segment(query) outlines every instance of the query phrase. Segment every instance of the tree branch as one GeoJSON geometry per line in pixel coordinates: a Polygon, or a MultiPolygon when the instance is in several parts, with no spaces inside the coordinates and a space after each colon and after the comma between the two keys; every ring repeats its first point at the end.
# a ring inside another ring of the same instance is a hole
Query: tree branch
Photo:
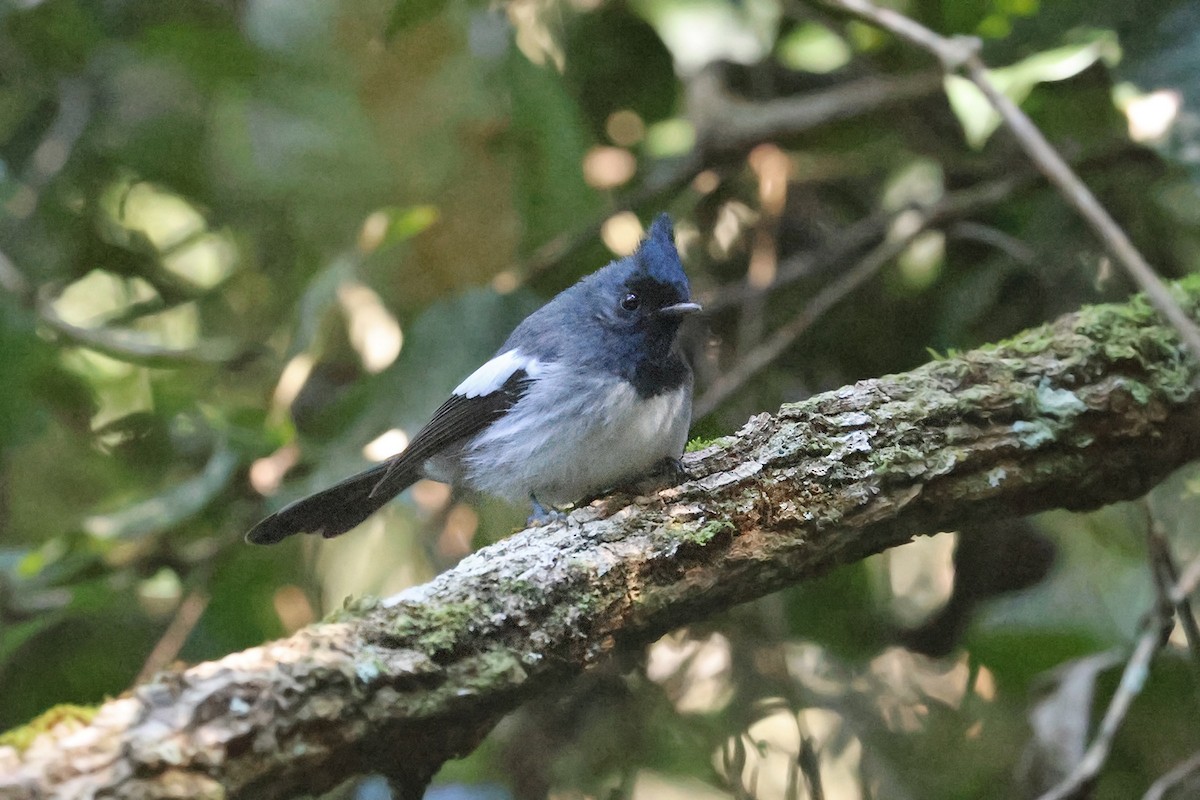
{"type": "Polygon", "coordinates": [[[820,0],[827,5],[848,12],[925,50],[938,58],[947,74],[961,73],[977,87],[999,115],[1029,158],[1063,197],[1089,225],[1115,259],[1165,318],[1173,325],[1194,357],[1200,359],[1200,330],[1173,301],[1165,285],[1126,234],[1027,115],[996,86],[979,54],[983,44],[979,39],[967,36],[943,37],[913,20],[893,10],[877,6],[868,0],[820,0]]]}
{"type": "MultiPolygon", "coordinates": [[[[168,672],[103,705],[89,722],[59,723],[22,750],[0,746],[0,796],[213,797],[280,798],[322,791],[359,772],[381,771],[414,799],[445,760],[470,752],[499,718],[523,700],[571,678],[622,646],[641,646],[664,632],[932,531],[1051,508],[1087,509],[1140,495],[1175,468],[1200,454],[1200,392],[1175,330],[1139,297],[1127,304],[1090,307],[997,345],[927,364],[908,373],[860,382],[753,418],[737,433],[687,458],[691,481],[648,497],[610,496],[549,526],[524,531],[475,554],[433,581],[382,603],[367,601],[285,639],[211,662],[168,672]]],[[[1200,278],[1176,286],[1175,298],[1194,320],[1200,303],[1200,278]]]]}

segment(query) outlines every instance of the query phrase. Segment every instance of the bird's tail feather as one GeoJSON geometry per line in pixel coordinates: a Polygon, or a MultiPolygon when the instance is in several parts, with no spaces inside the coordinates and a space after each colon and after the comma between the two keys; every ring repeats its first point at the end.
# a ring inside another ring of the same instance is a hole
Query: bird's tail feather
{"type": "Polygon", "coordinates": [[[415,470],[405,474],[388,473],[389,462],[384,462],[344,480],[325,490],[298,500],[262,520],[246,534],[246,541],[257,544],[274,544],[296,533],[320,534],[326,538],[331,538],[351,530],[418,479],[415,470]]]}

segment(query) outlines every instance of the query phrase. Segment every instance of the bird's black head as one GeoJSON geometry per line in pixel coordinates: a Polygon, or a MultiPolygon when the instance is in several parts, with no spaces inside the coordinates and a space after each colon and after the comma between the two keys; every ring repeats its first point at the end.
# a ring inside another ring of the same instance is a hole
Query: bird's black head
{"type": "Polygon", "coordinates": [[[684,317],[699,311],[701,307],[690,300],[690,287],[674,242],[672,222],[664,213],[655,220],[646,237],[634,253],[610,264],[589,278],[591,303],[603,333],[605,360],[632,381],[643,394],[652,394],[678,386],[682,375],[686,376],[687,368],[674,348],[675,336],[684,317]]]}
{"type": "Polygon", "coordinates": [[[690,301],[690,287],[673,239],[673,227],[669,217],[663,214],[656,219],[645,239],[633,254],[611,264],[595,275],[602,303],[607,300],[607,307],[602,312],[606,322],[615,329],[641,331],[660,338],[665,335],[669,343],[684,316],[699,311],[700,307],[690,301]]]}

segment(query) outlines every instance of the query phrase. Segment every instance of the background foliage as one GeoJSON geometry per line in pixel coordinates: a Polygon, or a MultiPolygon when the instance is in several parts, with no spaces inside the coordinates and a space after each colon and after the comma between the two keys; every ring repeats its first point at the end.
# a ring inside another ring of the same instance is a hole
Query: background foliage
{"type": "MultiPolygon", "coordinates": [[[[61,702],[95,703],[174,659],[205,660],[287,633],[363,593],[386,594],[420,581],[520,523],[524,511],[425,484],[344,539],[250,549],[240,536],[262,514],[396,449],[446,393],[541,301],[637,242],[639,218],[671,210],[695,289],[713,312],[689,338],[701,383],[696,435],[713,437],[782,402],[987,342],[1092,301],[1125,296],[1130,289],[1059,197],[1041,183],[969,88],[941,82],[927,56],[819,7],[781,0],[517,0],[500,9],[458,0],[12,0],[0,6],[0,691],[0,730],[61,702]],[[813,126],[791,105],[748,137],[727,134],[790,98],[851,96],[862,81],[924,74],[929,87],[895,103],[849,101],[850,113],[813,126]],[[761,370],[720,398],[705,391],[856,269],[863,278],[761,370]],[[991,185],[986,200],[938,218],[905,215],[991,185]],[[900,239],[896,255],[865,271],[866,253],[900,239]]],[[[1061,776],[1087,740],[1141,617],[1155,602],[1143,547],[1148,514],[1163,526],[1181,558],[1196,554],[1194,482],[1182,474],[1139,505],[941,533],[672,635],[511,716],[472,757],[446,767],[430,797],[801,797],[812,791],[798,765],[815,763],[829,798],[1029,797],[1061,776]]],[[[913,0],[901,9],[939,32],[980,35],[999,77],[1167,277],[1191,271],[1200,243],[1200,13],[1195,4],[1013,0],[913,0]]],[[[1195,688],[1185,660],[1159,658],[1094,796],[1129,798],[1200,747],[1195,688]]],[[[343,792],[380,798],[387,790],[370,779],[343,792]]]]}

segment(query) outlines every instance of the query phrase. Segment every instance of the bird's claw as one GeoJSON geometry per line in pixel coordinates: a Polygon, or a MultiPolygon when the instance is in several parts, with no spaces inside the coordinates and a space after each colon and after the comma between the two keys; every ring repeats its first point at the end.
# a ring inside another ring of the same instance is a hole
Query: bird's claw
{"type": "Polygon", "coordinates": [[[529,498],[531,502],[533,510],[526,522],[526,527],[537,527],[551,524],[566,518],[566,513],[557,509],[552,507],[548,509],[541,504],[532,493],[529,498]]]}

